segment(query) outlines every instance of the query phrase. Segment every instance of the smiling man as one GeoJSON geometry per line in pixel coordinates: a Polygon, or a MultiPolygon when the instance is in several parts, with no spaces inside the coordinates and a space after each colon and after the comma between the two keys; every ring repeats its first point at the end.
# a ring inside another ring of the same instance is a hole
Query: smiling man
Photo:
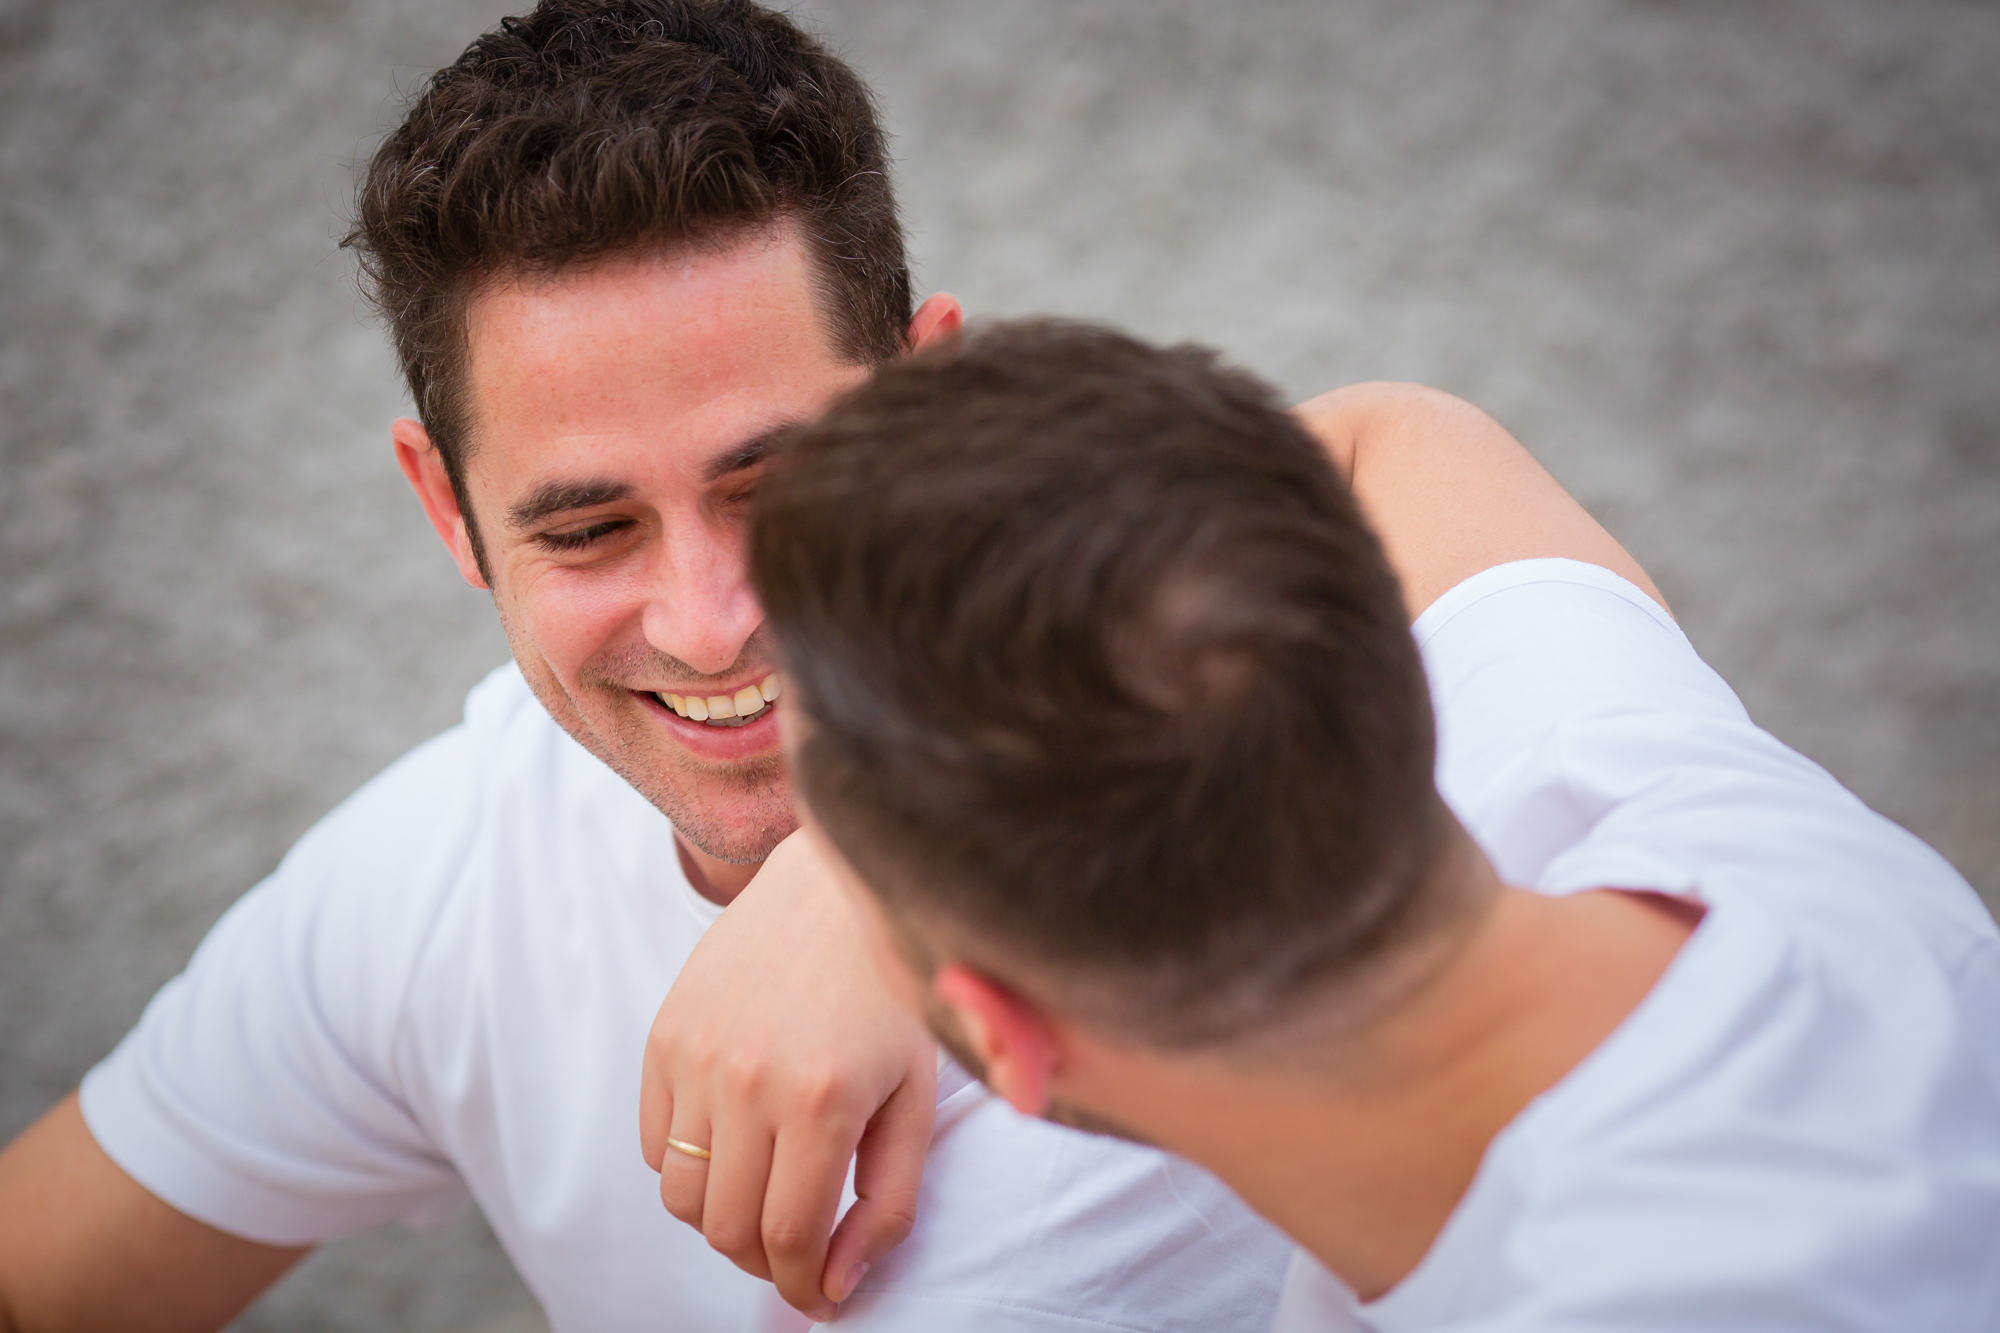
{"type": "Polygon", "coordinates": [[[868,1329],[1013,1333],[1262,1331],[1274,1307],[1285,1257],[1280,1238],[1207,1175],[1164,1154],[1020,1119],[948,1063],[867,968],[856,924],[798,841],[775,721],[786,708],[742,560],[746,509],[773,437],[906,352],[957,330],[958,307],[942,295],[914,310],[879,130],[855,75],[782,17],[741,0],[554,0],[482,37],[429,83],[369,166],[354,235],[420,412],[392,428],[397,459],[468,582],[490,591],[516,659],[471,692],[463,725],[417,749],[332,813],[231,910],[82,1089],[0,1154],[0,1330],[217,1328],[315,1243],[389,1222],[427,1223],[476,1200],[558,1329],[754,1333],[803,1323],[787,1306],[868,1329]]]}
{"type": "MultiPolygon", "coordinates": [[[[468,581],[491,590],[522,676],[553,717],[671,819],[708,895],[734,894],[794,823],[768,706],[779,690],[759,634],[761,614],[741,574],[740,531],[757,472],[775,435],[868,373],[833,346],[818,308],[812,258],[795,222],[773,221],[663,253],[618,254],[544,276],[522,272],[491,282],[465,312],[465,437],[477,441],[476,461],[457,480],[424,425],[404,419],[393,429],[399,460],[468,581]],[[468,522],[458,487],[484,521],[468,522]]],[[[955,303],[940,296],[916,314],[908,335],[919,345],[958,321],[955,303]]]]}

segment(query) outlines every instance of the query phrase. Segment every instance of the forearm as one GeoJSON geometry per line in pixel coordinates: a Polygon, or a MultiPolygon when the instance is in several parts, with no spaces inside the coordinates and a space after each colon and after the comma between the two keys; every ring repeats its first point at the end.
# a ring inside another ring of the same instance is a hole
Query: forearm
{"type": "Polygon", "coordinates": [[[1637,561],[1497,422],[1464,400],[1413,384],[1369,383],[1334,390],[1299,407],[1296,414],[1319,437],[1378,534],[1399,577],[1413,618],[1451,587],[1483,569],[1514,560],[1558,556],[1598,564],[1631,580],[1664,606],[1665,601],[1637,561]]]}

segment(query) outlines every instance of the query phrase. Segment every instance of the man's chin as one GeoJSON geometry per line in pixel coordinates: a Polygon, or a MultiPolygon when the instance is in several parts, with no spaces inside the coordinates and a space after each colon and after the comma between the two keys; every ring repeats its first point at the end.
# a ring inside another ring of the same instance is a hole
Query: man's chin
{"type": "Polygon", "coordinates": [[[684,842],[705,856],[730,864],[758,865],[797,825],[782,753],[775,743],[775,728],[765,724],[773,738],[769,745],[726,758],[697,752],[684,742],[674,722],[621,686],[603,687],[604,712],[588,719],[550,680],[535,689],[554,718],[572,738],[622,778],[671,821],[684,842]]]}
{"type": "Polygon", "coordinates": [[[738,827],[718,828],[693,818],[678,818],[665,810],[676,831],[691,848],[716,861],[736,865],[760,865],[796,827],[795,819],[781,824],[772,823],[749,831],[738,827]]]}
{"type": "Polygon", "coordinates": [[[723,863],[751,865],[761,863],[798,825],[781,756],[774,756],[754,762],[721,767],[706,765],[675,765],[672,774],[660,773],[653,765],[611,765],[620,775],[668,818],[684,841],[694,850],[723,863]]]}

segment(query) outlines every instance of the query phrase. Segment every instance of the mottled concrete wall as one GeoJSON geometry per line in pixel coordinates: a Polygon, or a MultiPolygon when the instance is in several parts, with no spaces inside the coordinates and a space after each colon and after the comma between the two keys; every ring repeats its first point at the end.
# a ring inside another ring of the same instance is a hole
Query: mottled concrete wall
{"type": "MultiPolygon", "coordinates": [[[[804,10],[875,79],[896,133],[921,284],[956,291],[975,312],[1062,311],[1217,344],[1298,394],[1362,377],[1419,378],[1470,396],[1505,420],[1653,571],[1695,640],[1766,724],[1942,848],[1990,895],[2000,888],[2000,120],[2000,8],[1939,0],[1795,0],[1765,4],[1282,0],[825,0],[804,10]]],[[[463,1],[0,0],[0,1136],[38,1115],[120,1036],[213,920],[311,821],[388,759],[453,720],[462,692],[505,651],[482,598],[459,584],[393,469],[384,429],[403,402],[379,334],[364,319],[337,236],[352,162],[391,121],[397,98],[505,9],[463,1]]],[[[245,1318],[244,1329],[500,1329],[533,1317],[491,1240],[474,1220],[430,1238],[370,1237],[331,1247],[245,1318]]]]}

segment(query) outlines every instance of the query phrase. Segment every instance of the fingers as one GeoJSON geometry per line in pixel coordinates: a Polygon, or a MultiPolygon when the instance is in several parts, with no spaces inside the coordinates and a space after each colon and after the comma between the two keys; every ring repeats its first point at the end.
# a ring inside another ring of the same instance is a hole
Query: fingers
{"type": "Polygon", "coordinates": [[[673,1217],[698,1230],[702,1229],[711,1163],[670,1146],[666,1141],[669,1137],[695,1146],[707,1146],[710,1141],[710,1129],[706,1116],[697,1117],[691,1102],[675,1102],[665,1117],[647,1121],[648,1129],[659,1129],[657,1149],[648,1145],[649,1160],[656,1151],[662,1202],[673,1217]]]}
{"type": "Polygon", "coordinates": [[[935,1107],[935,1047],[870,965],[852,906],[813,848],[796,836],[784,842],[693,950],[660,1009],[648,1037],[641,1086],[641,1148],[659,1176],[663,1205],[743,1269],[773,1281],[791,1306],[824,1319],[832,1297],[846,1297],[855,1265],[875,1262],[909,1232],[935,1107]],[[836,1231],[841,1185],[859,1146],[861,1201],[836,1231]],[[711,1149],[706,1163],[670,1147],[669,1136],[711,1149]]]}
{"type": "Polygon", "coordinates": [[[808,1316],[823,1320],[833,1317],[836,1300],[823,1291],[822,1274],[848,1168],[865,1122],[829,1115],[806,1123],[798,1132],[781,1132],[774,1152],[768,1190],[763,1201],[763,1247],[770,1266],[770,1278],[786,1302],[808,1316]]]}
{"type": "Polygon", "coordinates": [[[719,1118],[713,1125],[713,1137],[701,1218],[697,1225],[710,1246],[752,1275],[769,1281],[772,1273],[763,1248],[761,1215],[771,1169],[773,1139],[757,1118],[742,1114],[719,1118]]]}
{"type": "Polygon", "coordinates": [[[829,1300],[840,1302],[851,1296],[867,1269],[902,1242],[914,1226],[921,1184],[936,1115],[935,1062],[925,1059],[876,1114],[859,1141],[855,1162],[856,1203],[841,1221],[829,1245],[820,1287],[829,1300]]]}
{"type": "Polygon", "coordinates": [[[664,1003],[648,1034],[642,1067],[639,1112],[642,1156],[652,1170],[661,1172],[664,1159],[669,1152],[666,1139],[670,1133],[674,1106],[673,1075],[677,1067],[675,1029],[668,1021],[664,1003]]]}

